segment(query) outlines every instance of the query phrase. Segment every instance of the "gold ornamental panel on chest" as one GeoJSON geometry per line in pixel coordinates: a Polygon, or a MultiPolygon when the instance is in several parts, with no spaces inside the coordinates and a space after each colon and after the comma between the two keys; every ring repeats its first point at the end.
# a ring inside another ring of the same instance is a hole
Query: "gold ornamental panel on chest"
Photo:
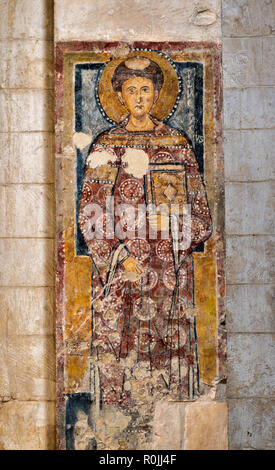
{"type": "Polygon", "coordinates": [[[155,205],[157,207],[165,203],[168,207],[177,205],[181,207],[187,204],[186,181],[185,169],[183,164],[158,164],[156,165],[150,165],[148,195],[148,202],[155,205]]]}

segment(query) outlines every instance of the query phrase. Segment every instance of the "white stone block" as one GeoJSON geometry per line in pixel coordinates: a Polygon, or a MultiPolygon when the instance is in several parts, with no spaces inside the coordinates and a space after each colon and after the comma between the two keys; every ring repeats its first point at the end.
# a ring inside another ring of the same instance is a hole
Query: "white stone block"
{"type": "Polygon", "coordinates": [[[1,167],[0,176],[0,184],[6,183],[5,182],[8,169],[9,161],[9,152],[10,154],[9,145],[9,134],[7,133],[0,133],[0,169],[1,167]]]}
{"type": "Polygon", "coordinates": [[[274,236],[228,236],[226,244],[226,273],[227,283],[232,284],[257,283],[268,283],[274,281],[274,265],[273,261],[274,253],[274,236]]]}
{"type": "Polygon", "coordinates": [[[29,38],[33,38],[42,39],[51,38],[53,34],[53,0],[1,0],[0,5],[0,38],[16,38],[20,39],[29,38]]]}
{"type": "Polygon", "coordinates": [[[54,135],[50,133],[43,133],[33,132],[31,133],[22,133],[0,134],[0,162],[2,170],[0,173],[0,183],[54,183],[54,135]]]}
{"type": "Polygon", "coordinates": [[[32,131],[53,131],[53,91],[31,90],[19,90],[9,92],[9,121],[10,125],[9,127],[11,131],[21,132],[32,131]]]}
{"type": "Polygon", "coordinates": [[[0,79],[0,88],[6,88],[8,85],[8,55],[9,57],[8,45],[6,41],[2,41],[4,42],[0,42],[0,66],[1,70],[0,79]]]}
{"type": "Polygon", "coordinates": [[[0,117],[0,131],[3,133],[8,132],[9,128],[9,96],[7,92],[8,91],[0,90],[0,110],[1,108],[0,117]]]}
{"type": "Polygon", "coordinates": [[[224,88],[255,86],[263,84],[267,84],[265,78],[268,73],[270,73],[271,56],[266,62],[266,67],[263,67],[264,54],[263,47],[263,38],[223,38],[223,82],[224,88]]]}
{"type": "Polygon", "coordinates": [[[11,398],[10,387],[9,377],[8,360],[7,341],[8,343],[7,337],[3,335],[4,331],[2,330],[1,329],[0,336],[1,359],[0,364],[0,400],[3,401],[8,400],[11,398]]]}
{"type": "Polygon", "coordinates": [[[269,0],[223,0],[222,10],[223,22],[223,32],[224,36],[257,36],[273,34],[274,29],[274,2],[269,0]]]}
{"type": "Polygon", "coordinates": [[[53,88],[53,79],[54,75],[53,64],[53,43],[49,41],[33,40],[25,40],[23,41],[12,41],[9,45],[9,61],[8,84],[10,88],[30,88],[34,89],[53,88]]]}
{"type": "Polygon", "coordinates": [[[274,197],[275,183],[271,182],[235,183],[226,183],[225,188],[225,229],[227,234],[273,234],[275,230],[274,219],[274,197]]]}
{"type": "Polygon", "coordinates": [[[227,422],[227,404],[220,402],[199,400],[195,402],[180,402],[160,401],[156,403],[153,425],[153,438],[151,447],[155,450],[224,450],[228,449],[227,422]]]}
{"type": "MultiPolygon", "coordinates": [[[[264,37],[262,38],[263,46],[263,53],[262,76],[262,84],[265,85],[275,85],[275,78],[274,74],[275,66],[275,56],[274,52],[275,44],[275,37],[264,37]]],[[[274,16],[275,18],[275,13],[274,16]]]]}
{"type": "Polygon", "coordinates": [[[224,129],[239,129],[241,122],[241,91],[237,89],[228,89],[230,90],[225,89],[223,96],[224,102],[223,106],[224,118],[224,129]]]}
{"type": "Polygon", "coordinates": [[[224,132],[224,152],[225,174],[225,179],[231,181],[267,180],[275,177],[275,161],[274,157],[275,139],[274,129],[265,129],[263,130],[242,130],[244,131],[233,130],[224,132]]]}
{"type": "Polygon", "coordinates": [[[6,335],[53,335],[55,326],[54,296],[54,292],[53,288],[41,287],[32,287],[28,288],[22,287],[17,288],[9,287],[0,287],[0,301],[2,313],[0,319],[0,325],[1,331],[6,331],[6,335]]]}
{"type": "Polygon", "coordinates": [[[55,362],[54,343],[53,336],[48,337],[42,336],[19,336],[15,335],[8,337],[8,342],[7,346],[8,352],[8,371],[10,388],[10,392],[13,398],[19,400],[55,400],[55,362]]]}
{"type": "Polygon", "coordinates": [[[0,274],[0,286],[45,286],[49,287],[54,285],[54,240],[50,239],[28,238],[30,239],[14,239],[2,238],[0,241],[0,264],[3,267],[0,274]]]}
{"type": "Polygon", "coordinates": [[[256,129],[267,128],[271,128],[275,126],[275,116],[274,112],[275,104],[275,88],[263,87],[257,88],[247,88],[242,91],[241,96],[241,127],[244,129],[250,128],[256,129]]]}
{"type": "Polygon", "coordinates": [[[55,448],[55,403],[51,402],[25,402],[11,401],[0,405],[0,425],[1,445],[3,450],[49,450],[55,448]]]}
{"type": "Polygon", "coordinates": [[[229,398],[256,397],[271,397],[274,393],[274,334],[238,334],[236,333],[228,335],[227,350],[228,354],[227,365],[228,380],[227,385],[227,394],[229,398]]]}
{"type": "Polygon", "coordinates": [[[187,404],[185,409],[184,436],[184,450],[228,450],[228,418],[227,403],[220,402],[196,401],[196,402],[187,404]]]}
{"type": "Polygon", "coordinates": [[[273,309],[274,299],[274,285],[262,285],[252,284],[250,285],[228,285],[226,291],[227,328],[229,332],[275,332],[275,321],[273,309]]]}
{"type": "Polygon", "coordinates": [[[0,218],[0,236],[5,237],[54,237],[54,202],[53,185],[12,184],[7,186],[0,186],[0,198],[2,202],[2,212],[0,218]]]}
{"type": "Polygon", "coordinates": [[[189,0],[184,2],[180,0],[171,0],[168,5],[166,0],[152,0],[149,5],[147,0],[135,0],[131,1],[119,0],[114,1],[102,0],[76,0],[55,0],[55,41],[80,40],[103,40],[112,41],[117,40],[126,41],[139,40],[148,41],[152,40],[159,41],[163,40],[178,41],[186,40],[199,41],[221,41],[221,27],[220,23],[221,5],[221,0],[204,0],[203,4],[189,0]]]}
{"type": "Polygon", "coordinates": [[[249,399],[245,399],[232,400],[234,399],[229,400],[229,450],[274,450],[274,406],[275,404],[273,399],[263,399],[259,398],[249,399]]]}

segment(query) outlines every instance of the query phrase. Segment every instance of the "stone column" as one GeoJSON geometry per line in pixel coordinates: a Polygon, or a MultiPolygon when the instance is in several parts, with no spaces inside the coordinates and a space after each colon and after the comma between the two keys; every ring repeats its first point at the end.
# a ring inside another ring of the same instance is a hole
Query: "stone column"
{"type": "Polygon", "coordinates": [[[226,234],[227,256],[228,381],[227,391],[229,402],[229,444],[231,449],[267,449],[274,448],[274,440],[272,432],[272,412],[274,392],[274,364],[273,360],[274,328],[274,317],[272,313],[272,297],[274,289],[274,209],[271,198],[274,191],[274,108],[275,104],[274,51],[274,3],[268,0],[223,0],[223,39],[225,170],[226,234]]]}
{"type": "Polygon", "coordinates": [[[0,369],[0,449],[51,449],[55,447],[55,369],[54,336],[54,178],[53,163],[53,0],[11,0],[0,3],[0,55],[1,67],[0,100],[1,104],[0,127],[1,156],[0,191],[1,208],[0,235],[0,301],[1,305],[0,332],[1,364],[0,369]]]}

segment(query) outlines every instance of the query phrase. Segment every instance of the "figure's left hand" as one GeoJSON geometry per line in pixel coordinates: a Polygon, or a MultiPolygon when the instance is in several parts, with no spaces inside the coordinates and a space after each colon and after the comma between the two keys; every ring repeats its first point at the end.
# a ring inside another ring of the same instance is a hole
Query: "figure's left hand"
{"type": "Polygon", "coordinates": [[[138,260],[130,256],[123,262],[123,265],[126,271],[128,272],[132,271],[136,273],[137,274],[141,274],[142,272],[142,270],[140,266],[139,265],[138,260]]]}

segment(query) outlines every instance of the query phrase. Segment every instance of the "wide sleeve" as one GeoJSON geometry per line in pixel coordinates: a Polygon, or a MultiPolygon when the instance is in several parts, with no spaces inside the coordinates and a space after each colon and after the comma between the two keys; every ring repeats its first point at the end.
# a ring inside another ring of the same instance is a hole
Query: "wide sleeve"
{"type": "Polygon", "coordinates": [[[185,170],[187,201],[187,213],[183,220],[182,233],[186,235],[185,242],[185,246],[182,252],[183,257],[190,253],[201,243],[207,240],[210,236],[212,232],[212,223],[208,201],[205,187],[197,160],[191,147],[189,146],[183,150],[183,158],[185,170]]]}
{"type": "Polygon", "coordinates": [[[109,268],[111,264],[115,264],[123,261],[128,256],[128,252],[123,243],[117,238],[114,228],[114,205],[113,198],[114,190],[120,168],[119,160],[114,150],[99,147],[94,144],[87,158],[79,210],[79,224],[90,254],[99,270],[109,268]]]}

